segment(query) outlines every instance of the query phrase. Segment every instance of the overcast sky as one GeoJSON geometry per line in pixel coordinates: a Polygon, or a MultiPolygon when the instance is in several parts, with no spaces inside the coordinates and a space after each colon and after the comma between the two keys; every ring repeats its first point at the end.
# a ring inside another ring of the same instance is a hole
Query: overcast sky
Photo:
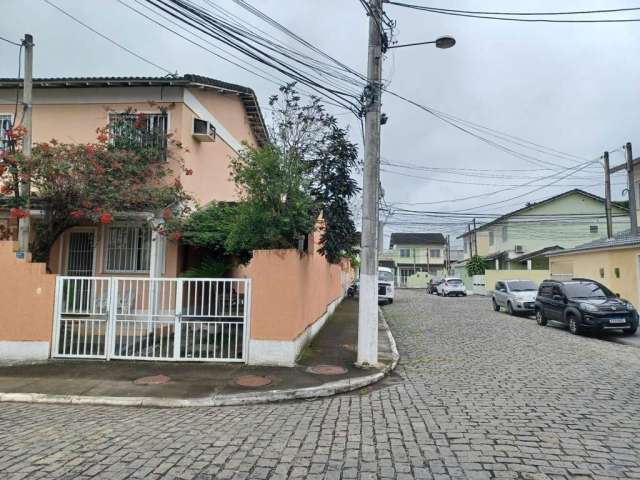
{"type": "MultiPolygon", "coordinates": [[[[402,43],[430,40],[444,34],[454,35],[458,42],[454,49],[440,50],[427,46],[397,50],[386,57],[384,74],[392,89],[426,106],[586,159],[595,159],[605,150],[615,150],[628,141],[637,142],[636,157],[640,152],[640,109],[638,105],[640,62],[640,23],[596,24],[588,25],[511,23],[429,14],[387,5],[386,12],[397,21],[397,40],[402,43]]],[[[383,172],[383,184],[388,204],[440,201],[484,194],[550,174],[531,162],[503,153],[421,111],[387,95],[382,106],[390,121],[383,127],[382,157],[388,161],[431,167],[500,170],[496,175],[523,175],[520,179],[482,178],[386,167],[382,168],[443,181],[432,181],[383,172]]],[[[77,24],[41,0],[3,0],[0,35],[17,41],[27,31],[36,37],[34,76],[92,76],[165,75],[160,71],[125,52],[77,24]]],[[[150,60],[175,72],[200,74],[254,88],[263,106],[276,86],[216,58],[142,18],[114,0],[51,0],[86,23],[150,60]]],[[[358,0],[251,0],[252,4],[321,48],[363,73],[366,65],[367,18],[358,0]]],[[[478,212],[506,212],[578,185],[602,195],[601,181],[601,171],[594,168],[575,174],[576,178],[507,202],[485,207],[480,206],[508,199],[534,188],[526,187],[469,200],[411,207],[443,211],[467,210],[476,207],[478,212]]],[[[629,7],[638,2],[619,0],[482,0],[431,1],[429,5],[449,8],[507,10],[545,11],[629,7]]],[[[0,41],[0,77],[16,76],[17,48],[0,41]]],[[[509,144],[518,150],[566,168],[576,163],[509,144]]],[[[260,22],[229,0],[213,1],[254,23],[260,22]]],[[[350,115],[340,111],[340,119],[352,125],[353,138],[360,141],[361,133],[350,115]]],[[[624,174],[614,177],[614,198],[622,199],[624,174]]],[[[612,164],[623,162],[623,152],[612,153],[612,164]]],[[[387,230],[412,231],[417,227],[392,227],[387,230]]],[[[640,13],[630,12],[619,17],[640,17],[640,13]]],[[[425,0],[411,1],[427,5],[425,0]]]]}

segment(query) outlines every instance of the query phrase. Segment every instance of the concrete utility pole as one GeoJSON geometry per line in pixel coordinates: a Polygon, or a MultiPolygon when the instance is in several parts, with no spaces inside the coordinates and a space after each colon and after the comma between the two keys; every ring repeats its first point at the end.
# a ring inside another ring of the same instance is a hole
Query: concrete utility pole
{"type": "Polygon", "coordinates": [[[629,141],[625,147],[628,179],[629,201],[629,209],[631,224],[631,235],[638,235],[637,209],[634,172],[634,164],[632,150],[632,145],[629,141]]]}
{"type": "Polygon", "coordinates": [[[378,277],[377,235],[379,190],[379,174],[381,121],[381,103],[382,49],[382,33],[378,24],[377,18],[382,18],[382,0],[369,0],[371,13],[369,24],[367,87],[364,153],[362,229],[361,264],[358,329],[357,363],[362,366],[378,364],[378,277]]]}
{"type": "Polygon", "coordinates": [[[475,256],[473,254],[473,247],[471,233],[471,227],[469,223],[468,225],[468,236],[469,256],[471,257],[475,256]]]}
{"type": "MultiPolygon", "coordinates": [[[[33,63],[33,38],[31,34],[26,34],[22,43],[25,49],[24,71],[23,94],[23,119],[22,123],[26,130],[23,141],[22,152],[28,165],[30,164],[31,152],[33,140],[32,131],[32,85],[33,63]]],[[[19,250],[24,257],[29,251],[30,225],[30,215],[19,219],[18,234],[19,250]]],[[[30,214],[31,207],[30,196],[30,190],[31,182],[29,178],[19,184],[19,194],[21,198],[26,198],[25,210],[30,214]]]]}
{"type": "Polygon", "coordinates": [[[604,161],[605,181],[605,208],[606,218],[607,234],[607,238],[612,238],[613,234],[612,218],[611,199],[611,184],[610,169],[609,152],[605,150],[603,157],[604,161]]]}
{"type": "Polygon", "coordinates": [[[473,222],[473,227],[474,231],[473,233],[475,250],[475,254],[478,255],[478,251],[477,234],[476,220],[474,217],[473,222]]]}
{"type": "Polygon", "coordinates": [[[451,258],[450,235],[447,235],[447,251],[446,260],[447,264],[446,268],[447,274],[451,274],[451,270],[450,268],[451,262],[451,258]]]}

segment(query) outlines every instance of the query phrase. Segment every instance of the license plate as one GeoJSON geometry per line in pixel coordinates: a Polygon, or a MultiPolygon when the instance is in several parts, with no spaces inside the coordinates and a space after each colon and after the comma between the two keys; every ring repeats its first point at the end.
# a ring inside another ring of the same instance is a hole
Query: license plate
{"type": "Polygon", "coordinates": [[[627,322],[628,321],[624,318],[613,318],[609,319],[609,321],[610,324],[622,324],[627,322]]]}

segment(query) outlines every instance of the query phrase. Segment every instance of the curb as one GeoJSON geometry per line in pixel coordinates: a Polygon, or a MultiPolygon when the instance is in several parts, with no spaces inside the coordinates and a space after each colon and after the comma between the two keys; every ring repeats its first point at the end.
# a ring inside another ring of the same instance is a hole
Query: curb
{"type": "Polygon", "coordinates": [[[0,402],[18,402],[23,403],[46,404],[94,405],[107,406],[150,407],[172,408],[185,407],[208,407],[250,405],[301,399],[310,399],[330,396],[355,390],[371,385],[381,380],[396,368],[400,357],[395,340],[380,308],[379,317],[380,325],[384,329],[390,343],[392,354],[392,362],[381,371],[367,376],[324,383],[321,386],[238,394],[213,395],[208,397],[185,399],[146,397],[83,396],[79,395],[62,395],[27,393],[0,393],[0,402]]]}

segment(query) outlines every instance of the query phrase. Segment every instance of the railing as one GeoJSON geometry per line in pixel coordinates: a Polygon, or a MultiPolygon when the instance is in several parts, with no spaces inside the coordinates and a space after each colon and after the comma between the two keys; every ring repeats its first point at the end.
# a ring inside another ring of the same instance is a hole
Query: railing
{"type": "Polygon", "coordinates": [[[54,357],[156,360],[241,361],[246,360],[250,303],[250,279],[193,279],[122,277],[58,277],[57,284],[54,333],[54,357]]]}

